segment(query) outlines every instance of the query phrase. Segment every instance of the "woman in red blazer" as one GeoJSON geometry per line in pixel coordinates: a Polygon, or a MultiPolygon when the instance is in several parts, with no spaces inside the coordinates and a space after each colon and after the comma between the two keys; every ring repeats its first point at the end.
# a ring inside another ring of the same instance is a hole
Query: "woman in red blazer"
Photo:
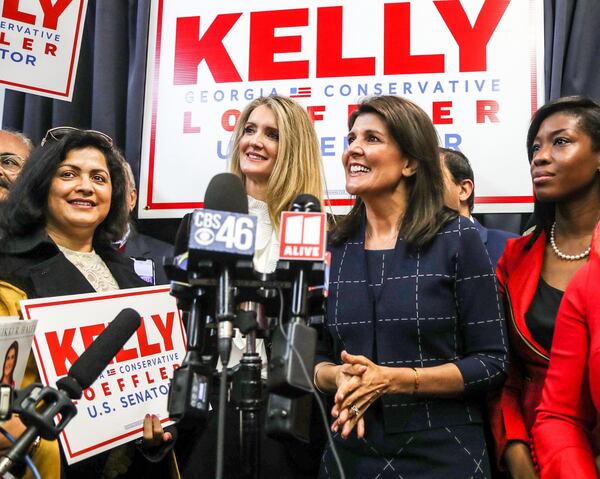
{"type": "Polygon", "coordinates": [[[599,224],[595,238],[596,254],[573,278],[567,289],[557,317],[555,338],[552,345],[552,355],[535,424],[532,433],[543,479],[576,478],[598,478],[595,460],[598,451],[591,439],[600,405],[600,261],[599,224]]]}
{"type": "Polygon", "coordinates": [[[600,214],[600,105],[584,97],[565,97],[551,102],[540,108],[533,117],[528,133],[527,142],[535,200],[536,225],[531,233],[523,237],[508,241],[505,251],[498,264],[497,273],[505,302],[508,327],[512,350],[508,379],[491,409],[491,420],[500,464],[505,466],[514,478],[536,478],[536,458],[530,451],[530,433],[535,417],[535,409],[539,404],[549,359],[555,320],[562,295],[572,277],[585,263],[590,251],[592,232],[600,214]]]}

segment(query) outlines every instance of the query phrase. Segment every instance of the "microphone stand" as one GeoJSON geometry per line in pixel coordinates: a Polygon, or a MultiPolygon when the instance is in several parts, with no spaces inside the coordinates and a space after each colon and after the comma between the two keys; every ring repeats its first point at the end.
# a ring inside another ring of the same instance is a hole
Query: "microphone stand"
{"type": "Polygon", "coordinates": [[[241,478],[246,479],[258,479],[260,475],[260,412],[263,406],[262,381],[261,373],[262,369],[262,360],[256,348],[257,331],[261,328],[262,318],[264,318],[264,306],[260,303],[252,301],[241,303],[241,310],[236,317],[236,325],[241,332],[246,334],[246,351],[243,353],[239,368],[234,377],[232,401],[240,410],[240,444],[241,478]]]}

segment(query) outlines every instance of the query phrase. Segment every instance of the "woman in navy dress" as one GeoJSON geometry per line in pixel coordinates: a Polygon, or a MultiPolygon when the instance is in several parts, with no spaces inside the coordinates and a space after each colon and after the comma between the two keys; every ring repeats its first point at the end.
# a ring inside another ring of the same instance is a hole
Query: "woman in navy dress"
{"type": "MultiPolygon", "coordinates": [[[[347,477],[439,478],[450,479],[491,477],[482,426],[482,397],[487,390],[498,387],[504,382],[507,354],[506,332],[493,267],[473,223],[443,206],[443,181],[436,131],[425,112],[410,101],[394,96],[381,96],[365,100],[349,119],[348,147],[343,156],[347,191],[358,198],[352,210],[329,235],[332,258],[325,338],[314,369],[314,384],[323,392],[332,394],[334,443],[347,477]]],[[[325,451],[319,476],[340,477],[330,445],[325,451]]]]}

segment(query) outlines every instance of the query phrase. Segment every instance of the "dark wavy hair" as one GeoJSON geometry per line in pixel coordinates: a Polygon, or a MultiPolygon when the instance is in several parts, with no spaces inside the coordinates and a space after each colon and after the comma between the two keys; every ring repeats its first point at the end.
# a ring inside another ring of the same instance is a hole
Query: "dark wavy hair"
{"type": "Polygon", "coordinates": [[[4,361],[2,369],[2,373],[0,377],[3,378],[4,376],[4,366],[8,358],[9,352],[14,349],[15,351],[15,361],[12,369],[10,375],[9,382],[5,383],[6,384],[12,385],[14,381],[14,373],[16,366],[18,357],[19,349],[19,344],[15,339],[10,345],[6,352],[4,361]]]}
{"type": "MultiPolygon", "coordinates": [[[[567,96],[550,101],[538,109],[532,118],[527,135],[527,151],[529,163],[533,161],[533,144],[542,123],[550,116],[559,113],[565,114],[577,118],[577,127],[591,138],[592,151],[596,152],[600,151],[600,104],[585,96],[567,96]]],[[[531,240],[528,244],[529,248],[536,241],[543,230],[548,234],[555,219],[555,202],[543,202],[534,198],[534,228],[531,240]]]]}
{"type": "Polygon", "coordinates": [[[126,229],[128,214],[126,199],[126,181],[120,160],[113,147],[101,136],[92,132],[76,130],[57,140],[51,140],[36,149],[25,164],[11,191],[7,200],[0,210],[0,237],[3,241],[10,238],[29,235],[45,226],[48,209],[48,197],[51,184],[57,170],[70,151],[90,147],[99,150],[105,157],[111,180],[112,190],[110,210],[104,221],[95,229],[93,241],[94,245],[103,247],[122,238],[126,229]]]}
{"type": "MultiPolygon", "coordinates": [[[[415,174],[406,178],[408,189],[407,207],[402,220],[401,237],[406,241],[409,248],[414,251],[430,242],[444,224],[457,214],[444,205],[444,194],[443,177],[438,148],[438,137],[430,118],[418,105],[404,98],[384,95],[365,99],[351,115],[348,124],[350,130],[359,115],[370,113],[378,115],[384,122],[401,153],[414,161],[417,166],[415,174]]],[[[357,198],[350,212],[338,222],[330,237],[332,244],[340,244],[348,240],[359,227],[365,206],[361,198],[357,198]]]]}

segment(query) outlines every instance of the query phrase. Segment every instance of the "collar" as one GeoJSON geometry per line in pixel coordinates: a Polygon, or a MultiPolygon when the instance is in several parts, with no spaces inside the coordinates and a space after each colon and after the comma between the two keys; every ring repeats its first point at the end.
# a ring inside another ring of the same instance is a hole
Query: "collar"
{"type": "Polygon", "coordinates": [[[51,247],[58,250],[55,244],[43,228],[35,231],[28,235],[22,236],[10,237],[1,243],[0,248],[0,252],[10,254],[22,254],[33,250],[43,245],[51,247]]]}

